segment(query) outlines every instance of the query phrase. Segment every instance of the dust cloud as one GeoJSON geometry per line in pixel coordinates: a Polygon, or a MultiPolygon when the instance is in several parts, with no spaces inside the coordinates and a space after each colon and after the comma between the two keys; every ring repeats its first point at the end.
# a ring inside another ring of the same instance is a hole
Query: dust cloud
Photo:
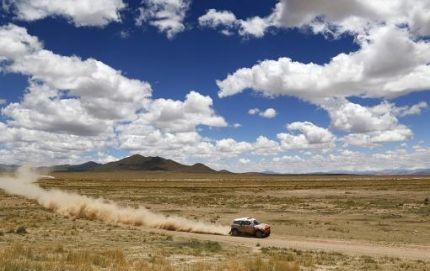
{"type": "Polygon", "coordinates": [[[227,234],[229,229],[224,226],[199,222],[176,216],[167,216],[155,213],[143,207],[135,208],[127,207],[123,207],[112,201],[101,198],[93,198],[80,195],[76,193],[62,191],[57,189],[46,190],[40,187],[35,182],[41,177],[28,166],[25,166],[18,169],[14,176],[8,177],[6,176],[0,177],[0,189],[3,189],[6,193],[25,197],[25,198],[37,201],[42,206],[64,216],[72,218],[81,218],[101,221],[107,223],[149,227],[174,231],[223,235],[227,234]]]}

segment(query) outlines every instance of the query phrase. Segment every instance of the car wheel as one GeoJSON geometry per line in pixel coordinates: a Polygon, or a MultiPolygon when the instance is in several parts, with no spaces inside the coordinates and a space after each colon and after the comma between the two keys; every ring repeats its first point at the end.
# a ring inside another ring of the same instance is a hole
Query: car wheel
{"type": "Polygon", "coordinates": [[[257,231],[256,233],[256,237],[259,238],[264,238],[265,236],[265,234],[261,231],[257,231]]]}
{"type": "Polygon", "coordinates": [[[239,235],[239,231],[236,229],[232,229],[231,231],[231,235],[234,236],[238,236],[239,235]]]}

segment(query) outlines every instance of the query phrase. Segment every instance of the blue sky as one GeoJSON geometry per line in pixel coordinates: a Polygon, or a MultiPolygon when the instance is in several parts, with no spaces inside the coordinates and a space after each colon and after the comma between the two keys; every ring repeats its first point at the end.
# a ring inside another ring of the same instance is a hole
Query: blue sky
{"type": "Polygon", "coordinates": [[[429,128],[430,76],[430,34],[428,13],[430,6],[423,0],[407,11],[400,6],[412,4],[407,0],[395,0],[391,5],[378,1],[343,1],[341,10],[333,4],[326,5],[324,0],[303,4],[296,0],[264,1],[228,1],[152,0],[136,1],[110,0],[101,5],[96,2],[90,7],[82,8],[88,0],[68,2],[58,7],[54,1],[23,1],[13,4],[3,2],[0,20],[0,107],[0,163],[31,163],[42,164],[79,163],[91,160],[105,162],[135,153],[163,156],[187,163],[203,162],[218,169],[224,168],[236,171],[257,171],[299,172],[430,167],[429,128]]]}

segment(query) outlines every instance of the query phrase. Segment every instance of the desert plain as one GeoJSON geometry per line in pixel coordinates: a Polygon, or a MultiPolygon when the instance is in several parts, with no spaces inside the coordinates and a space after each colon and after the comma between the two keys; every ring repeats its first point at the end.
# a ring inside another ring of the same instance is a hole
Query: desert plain
{"type": "Polygon", "coordinates": [[[124,171],[112,172],[51,173],[52,177],[40,179],[37,184],[45,190],[55,189],[113,201],[122,206],[135,208],[142,206],[156,213],[187,218],[193,221],[229,226],[233,218],[251,216],[272,226],[272,235],[264,239],[248,237],[232,237],[228,235],[203,234],[165,230],[148,227],[105,222],[87,217],[67,217],[22,196],[11,195],[0,189],[0,270],[205,270],[412,270],[430,270],[430,177],[422,176],[287,175],[239,174],[198,174],[124,171]]]}

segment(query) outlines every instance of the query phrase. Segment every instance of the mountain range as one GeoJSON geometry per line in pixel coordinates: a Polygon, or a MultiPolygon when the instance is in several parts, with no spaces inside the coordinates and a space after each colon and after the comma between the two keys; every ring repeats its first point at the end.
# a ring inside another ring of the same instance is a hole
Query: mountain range
{"type": "MultiPolygon", "coordinates": [[[[104,164],[97,163],[92,161],[77,165],[58,165],[47,167],[39,167],[38,169],[44,172],[76,172],[99,171],[105,172],[114,171],[141,171],[183,173],[232,173],[225,170],[217,171],[201,163],[197,163],[192,165],[184,165],[173,160],[160,157],[147,157],[137,154],[126,158],[104,164]]],[[[389,170],[369,171],[348,171],[316,172],[308,173],[306,174],[319,175],[430,175],[430,169],[415,169],[411,170],[403,169],[387,169],[389,170]]],[[[0,171],[15,171],[19,166],[17,165],[10,165],[0,164],[0,171]]],[[[262,172],[254,172],[254,174],[273,175],[290,175],[271,171],[266,171],[262,172]]],[[[303,174],[293,174],[296,175],[305,175],[303,174]]]]}
{"type": "Polygon", "coordinates": [[[147,157],[137,154],[126,158],[104,164],[100,164],[92,161],[83,164],[75,165],[60,165],[49,167],[43,167],[39,170],[54,172],[73,172],[96,171],[154,171],[167,172],[190,173],[220,173],[226,171],[217,171],[203,164],[199,163],[192,165],[185,165],[172,160],[159,157],[147,157]]]}

